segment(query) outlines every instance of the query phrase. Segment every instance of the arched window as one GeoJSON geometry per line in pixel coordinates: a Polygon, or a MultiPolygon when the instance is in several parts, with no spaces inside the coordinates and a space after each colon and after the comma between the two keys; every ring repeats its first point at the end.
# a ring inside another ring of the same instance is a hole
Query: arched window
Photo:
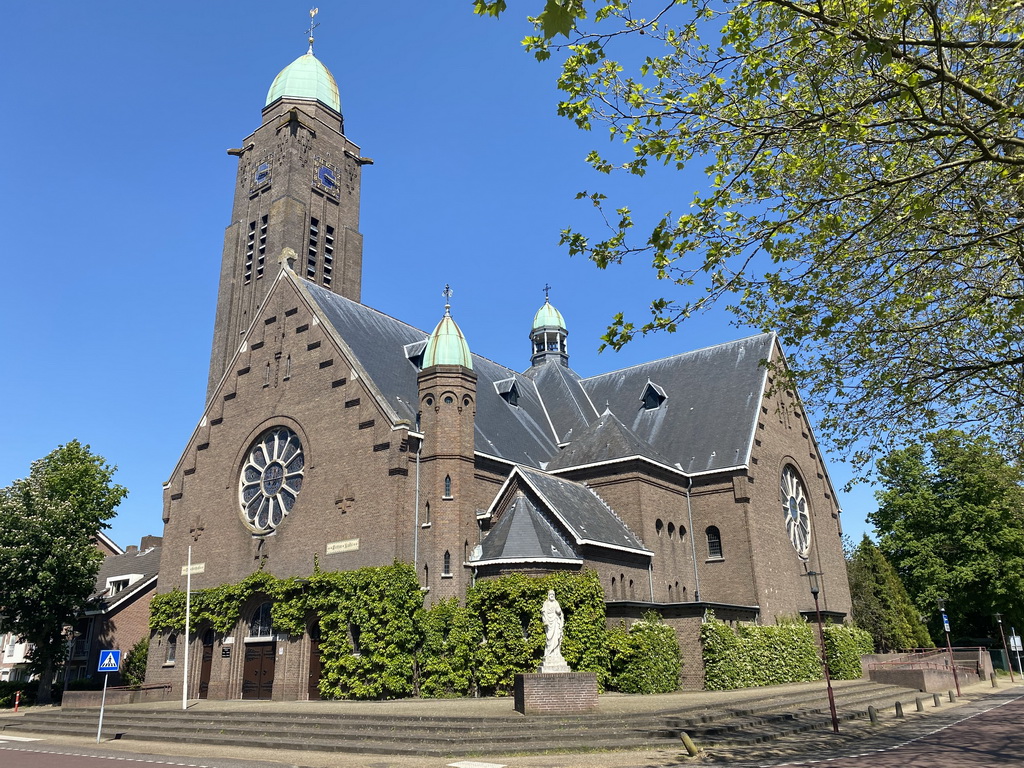
{"type": "Polygon", "coordinates": [[[424,564],[424,586],[428,588],[430,587],[429,570],[429,566],[426,564],[424,564]]]}
{"type": "Polygon", "coordinates": [[[611,589],[609,597],[614,599],[617,583],[616,577],[612,576],[611,581],[611,589]]]}
{"type": "Polygon", "coordinates": [[[431,525],[431,509],[428,501],[425,505],[425,520],[424,525],[429,526],[431,525]]]}
{"type": "Polygon", "coordinates": [[[446,475],[444,482],[444,498],[452,499],[452,481],[450,475],[446,475]]]}
{"type": "Polygon", "coordinates": [[[443,558],[443,570],[442,574],[445,576],[451,576],[451,556],[449,551],[445,551],[443,558]]]}
{"type": "Polygon", "coordinates": [[[659,517],[655,523],[656,534],[660,537],[662,533],[664,526],[663,522],[659,517]]]}
{"type": "Polygon", "coordinates": [[[673,593],[673,589],[672,584],[668,584],[668,601],[672,603],[673,593]]]}
{"type": "Polygon", "coordinates": [[[669,522],[667,528],[669,540],[670,539],[674,538],[675,530],[675,526],[673,522],[669,522]]]}
{"type": "Polygon", "coordinates": [[[249,637],[268,637],[273,635],[271,614],[272,608],[272,603],[266,602],[258,607],[251,618],[249,626],[249,637]]]}
{"type": "Polygon", "coordinates": [[[177,634],[172,634],[167,637],[166,656],[166,664],[174,664],[176,660],[177,642],[177,634]]]}
{"type": "Polygon", "coordinates": [[[708,550],[708,557],[714,559],[719,559],[723,557],[723,553],[721,536],[719,530],[716,526],[709,526],[706,531],[708,550]]]}
{"type": "Polygon", "coordinates": [[[626,598],[626,578],[624,574],[620,574],[620,586],[621,598],[624,599],[626,598]]]}
{"type": "Polygon", "coordinates": [[[634,580],[630,578],[629,583],[629,596],[631,599],[635,597],[634,584],[634,580]]]}

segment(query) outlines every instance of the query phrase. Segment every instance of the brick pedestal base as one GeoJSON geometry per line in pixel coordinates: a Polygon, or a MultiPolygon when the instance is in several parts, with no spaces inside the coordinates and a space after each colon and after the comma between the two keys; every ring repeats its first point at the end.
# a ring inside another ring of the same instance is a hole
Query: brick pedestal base
{"type": "Polygon", "coordinates": [[[514,694],[514,706],[516,711],[525,715],[579,713],[591,711],[597,708],[598,700],[596,673],[590,672],[574,672],[576,673],[532,674],[519,674],[515,675],[514,694]]]}

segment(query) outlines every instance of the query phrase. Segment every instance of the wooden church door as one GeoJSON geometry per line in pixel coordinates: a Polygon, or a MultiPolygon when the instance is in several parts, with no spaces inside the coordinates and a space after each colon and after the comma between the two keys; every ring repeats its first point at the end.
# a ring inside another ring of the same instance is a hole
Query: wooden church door
{"type": "Polygon", "coordinates": [[[249,644],[245,646],[243,673],[242,699],[268,700],[272,699],[272,693],[275,663],[275,642],[270,642],[249,644]]]}

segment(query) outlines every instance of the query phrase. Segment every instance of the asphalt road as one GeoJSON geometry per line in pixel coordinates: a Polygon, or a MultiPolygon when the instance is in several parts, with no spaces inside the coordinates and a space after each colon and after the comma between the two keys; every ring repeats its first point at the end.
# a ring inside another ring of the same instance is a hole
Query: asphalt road
{"type": "Polygon", "coordinates": [[[820,753],[811,758],[804,758],[782,762],[765,762],[758,764],[775,768],[824,765],[830,768],[978,768],[991,768],[1007,766],[1024,766],[1024,694],[1018,689],[1011,689],[991,696],[952,712],[945,724],[931,720],[908,726],[898,732],[881,737],[864,739],[855,753],[831,757],[820,753]]]}

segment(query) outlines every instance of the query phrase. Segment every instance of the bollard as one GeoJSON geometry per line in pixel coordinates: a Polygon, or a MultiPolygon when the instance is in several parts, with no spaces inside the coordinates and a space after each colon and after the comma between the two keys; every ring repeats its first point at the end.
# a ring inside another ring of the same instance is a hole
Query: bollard
{"type": "Polygon", "coordinates": [[[21,690],[17,691],[16,690],[14,710],[14,714],[18,712],[20,702],[21,690]]]}
{"type": "Polygon", "coordinates": [[[916,712],[923,712],[925,708],[923,701],[921,697],[916,697],[916,712]]]}
{"type": "Polygon", "coordinates": [[[871,724],[878,724],[878,717],[876,707],[868,705],[868,714],[871,724]]]}
{"type": "Polygon", "coordinates": [[[949,690],[948,693],[949,702],[951,703],[955,703],[957,699],[955,694],[953,690],[949,690]]]}
{"type": "Polygon", "coordinates": [[[903,707],[901,701],[895,701],[895,716],[898,718],[903,718],[904,716],[903,707]]]}
{"type": "Polygon", "coordinates": [[[698,750],[689,736],[684,730],[680,734],[680,738],[689,756],[694,757],[698,755],[698,750]]]}
{"type": "Polygon", "coordinates": [[[941,699],[939,693],[933,693],[933,707],[941,707],[941,699]]]}
{"type": "Polygon", "coordinates": [[[998,686],[996,674],[993,672],[994,673],[990,673],[990,679],[991,685],[993,688],[997,688],[998,686]]]}

